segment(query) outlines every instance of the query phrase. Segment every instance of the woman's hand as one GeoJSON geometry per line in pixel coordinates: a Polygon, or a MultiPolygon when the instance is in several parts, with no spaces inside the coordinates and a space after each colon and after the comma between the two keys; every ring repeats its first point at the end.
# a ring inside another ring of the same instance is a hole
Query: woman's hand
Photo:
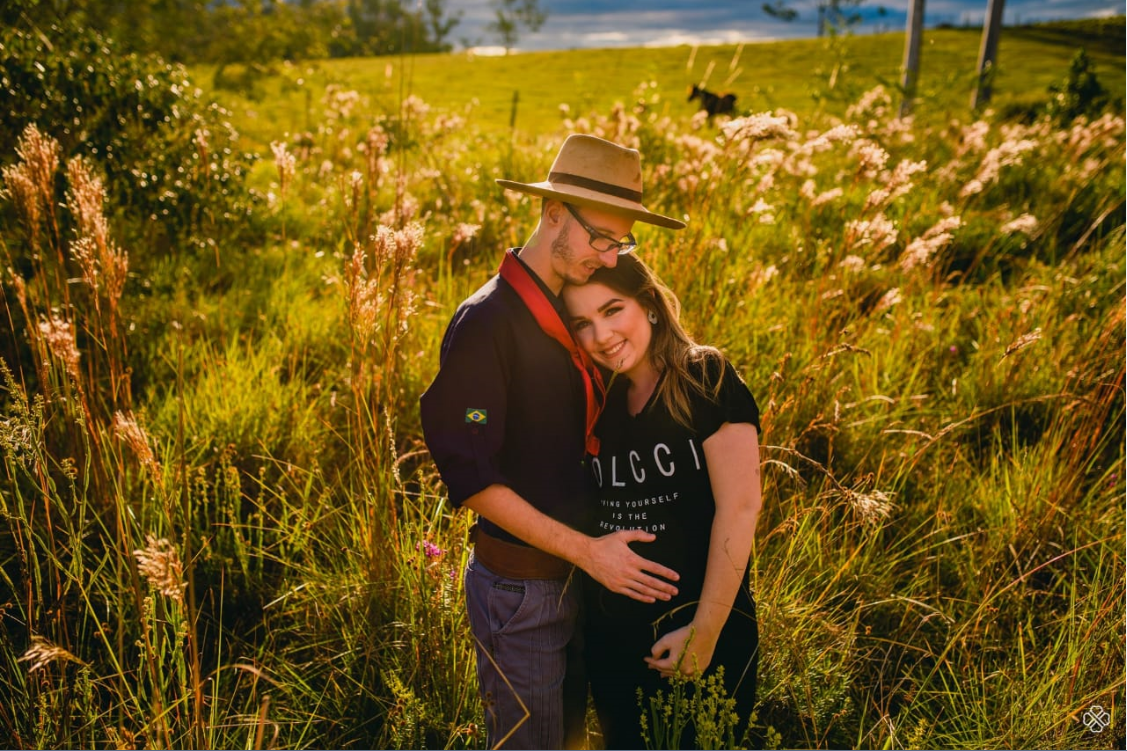
{"type": "Polygon", "coordinates": [[[649,667],[658,671],[665,677],[671,677],[678,672],[682,675],[688,677],[705,671],[711,662],[716,647],[716,638],[709,638],[691,624],[665,634],[651,647],[651,656],[644,658],[649,667]]]}

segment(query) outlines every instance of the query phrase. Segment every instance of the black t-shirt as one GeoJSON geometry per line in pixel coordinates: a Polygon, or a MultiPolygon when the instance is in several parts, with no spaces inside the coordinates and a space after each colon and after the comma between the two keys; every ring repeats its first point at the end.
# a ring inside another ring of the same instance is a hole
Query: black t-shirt
{"type": "MultiPolygon", "coordinates": [[[[597,487],[595,521],[590,533],[597,536],[623,529],[640,529],[654,533],[657,539],[649,543],[633,543],[632,548],[640,555],[679,572],[678,595],[672,601],[647,604],[610,592],[593,582],[589,590],[593,618],[636,623],[652,623],[664,614],[675,614],[659,631],[665,632],[691,621],[695,607],[680,607],[696,603],[703,587],[715,502],[702,443],[726,423],[750,423],[759,428],[759,412],[755,400],[730,363],[724,362],[721,387],[716,401],[705,395],[693,395],[690,400],[692,429],[679,424],[657,398],[657,389],[644,409],[636,417],[629,414],[626,402],[628,383],[624,378],[612,382],[596,431],[600,441],[600,454],[591,460],[591,470],[597,487]]],[[[706,383],[715,383],[720,373],[719,361],[713,360],[707,365],[697,365],[706,371],[706,383]]],[[[740,598],[750,598],[744,586],[740,598]]]]}
{"type": "MultiPolygon", "coordinates": [[[[515,290],[497,275],[457,308],[442,343],[439,373],[421,398],[421,417],[425,440],[455,507],[492,484],[507,485],[540,511],[578,530],[587,528],[592,500],[585,460],[585,389],[580,375],[564,347],[545,333],[515,290]]],[[[493,536],[512,541],[518,539],[482,517],[478,523],[493,536]]],[[[559,311],[561,302],[540,283],[541,289],[559,311]]]]}

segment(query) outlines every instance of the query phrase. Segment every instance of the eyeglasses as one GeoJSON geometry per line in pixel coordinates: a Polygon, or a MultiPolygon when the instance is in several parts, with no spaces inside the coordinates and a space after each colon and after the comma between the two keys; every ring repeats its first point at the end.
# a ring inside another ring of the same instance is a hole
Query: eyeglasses
{"type": "Polygon", "coordinates": [[[563,203],[580,225],[589,235],[589,243],[592,248],[601,253],[610,251],[614,251],[620,255],[629,254],[636,249],[637,243],[632,233],[628,233],[622,240],[617,240],[591,227],[571,204],[563,203]]]}

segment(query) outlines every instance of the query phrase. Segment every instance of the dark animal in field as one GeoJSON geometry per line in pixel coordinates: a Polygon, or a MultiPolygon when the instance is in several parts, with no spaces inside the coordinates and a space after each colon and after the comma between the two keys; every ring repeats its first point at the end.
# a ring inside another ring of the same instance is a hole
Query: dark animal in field
{"type": "Polygon", "coordinates": [[[700,100],[701,109],[706,111],[709,118],[719,114],[729,114],[733,112],[736,99],[735,94],[727,93],[720,95],[706,90],[697,85],[692,85],[687,101],[700,100]]]}

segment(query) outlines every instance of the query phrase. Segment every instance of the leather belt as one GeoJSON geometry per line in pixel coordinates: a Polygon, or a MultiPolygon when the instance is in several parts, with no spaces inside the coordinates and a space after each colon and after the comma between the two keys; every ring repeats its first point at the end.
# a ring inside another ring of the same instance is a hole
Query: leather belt
{"type": "Polygon", "coordinates": [[[479,525],[474,524],[470,531],[470,539],[474,544],[474,557],[493,573],[512,579],[565,579],[570,576],[573,570],[573,564],[536,548],[499,539],[482,530],[479,525]]]}

